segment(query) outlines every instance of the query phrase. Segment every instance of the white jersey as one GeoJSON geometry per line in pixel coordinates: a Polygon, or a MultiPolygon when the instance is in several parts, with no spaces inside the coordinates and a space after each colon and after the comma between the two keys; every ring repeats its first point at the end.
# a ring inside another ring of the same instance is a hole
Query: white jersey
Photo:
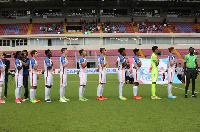
{"type": "Polygon", "coordinates": [[[17,59],[15,59],[15,79],[16,87],[18,88],[23,86],[23,69],[21,60],[17,59]],[[17,66],[18,67],[22,67],[22,69],[18,70],[17,66]]]}
{"type": "Polygon", "coordinates": [[[34,69],[35,66],[37,66],[37,61],[34,59],[30,59],[29,64],[30,74],[37,74],[37,70],[34,69]]]}
{"type": "Polygon", "coordinates": [[[141,62],[139,58],[136,56],[134,56],[133,59],[133,67],[132,65],[133,69],[133,74],[134,82],[138,82],[139,84],[141,75],[140,70],[142,68],[138,67],[138,63],[140,63],[141,62]]]}
{"type": "Polygon", "coordinates": [[[125,57],[124,57],[120,55],[120,57],[119,55],[117,59],[118,65],[118,70],[125,70],[124,66],[123,68],[122,65],[125,61],[126,63],[125,57]]]}
{"type": "Polygon", "coordinates": [[[100,55],[98,59],[99,72],[103,72],[101,71],[106,72],[106,65],[105,67],[101,67],[101,64],[106,64],[106,61],[104,56],[102,55],[100,55]]]}
{"type": "Polygon", "coordinates": [[[60,58],[60,74],[67,74],[67,67],[63,67],[63,64],[66,64],[68,61],[65,56],[62,55],[60,58]]]}
{"type": "Polygon", "coordinates": [[[171,55],[169,55],[168,58],[168,70],[173,71],[171,72],[175,72],[175,68],[176,64],[175,62],[171,67],[170,62],[174,62],[175,61],[175,57],[171,55]]]}
{"type": "Polygon", "coordinates": [[[82,57],[81,56],[79,62],[80,72],[87,73],[87,65],[84,69],[81,64],[83,64],[84,63],[85,65],[86,59],[82,57]]]}
{"type": "Polygon", "coordinates": [[[23,75],[23,69],[21,60],[17,59],[15,59],[15,74],[18,74],[23,75]],[[22,67],[22,69],[18,70],[17,67],[22,67]]]}
{"type": "MultiPolygon", "coordinates": [[[[3,84],[5,77],[5,71],[3,72],[0,71],[0,84],[2,81],[2,85],[3,84]]],[[[3,62],[4,61],[0,61],[0,69],[6,68],[5,67],[5,66],[3,62]]]]}
{"type": "Polygon", "coordinates": [[[45,69],[44,75],[47,77],[52,76],[53,72],[52,74],[53,70],[53,66],[50,70],[46,69],[50,66],[52,66],[52,60],[50,58],[46,57],[45,56],[44,65],[44,71],[45,69]]]}
{"type": "Polygon", "coordinates": [[[101,64],[106,64],[106,61],[104,56],[102,55],[100,55],[98,59],[99,73],[99,83],[106,83],[106,66],[104,67],[101,66],[101,64]]]}

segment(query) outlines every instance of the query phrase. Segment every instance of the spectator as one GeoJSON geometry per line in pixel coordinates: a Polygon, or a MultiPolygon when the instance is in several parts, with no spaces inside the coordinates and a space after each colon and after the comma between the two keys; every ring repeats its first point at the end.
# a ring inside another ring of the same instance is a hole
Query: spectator
{"type": "Polygon", "coordinates": [[[183,66],[182,68],[181,63],[178,63],[178,67],[177,65],[176,70],[178,79],[182,82],[183,72],[184,74],[183,70],[183,66]]]}

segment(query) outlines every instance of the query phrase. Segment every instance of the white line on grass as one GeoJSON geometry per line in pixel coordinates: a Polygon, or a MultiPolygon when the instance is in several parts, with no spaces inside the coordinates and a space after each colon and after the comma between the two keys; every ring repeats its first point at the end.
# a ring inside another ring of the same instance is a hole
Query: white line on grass
{"type": "MultiPolygon", "coordinates": [[[[181,88],[174,86],[171,87],[182,90],[186,90],[183,88],[181,88]]],[[[162,84],[160,85],[166,86],[168,85],[162,84]]],[[[197,93],[199,92],[194,92],[197,93]]],[[[188,91],[190,91],[189,89],[188,91]]]]}

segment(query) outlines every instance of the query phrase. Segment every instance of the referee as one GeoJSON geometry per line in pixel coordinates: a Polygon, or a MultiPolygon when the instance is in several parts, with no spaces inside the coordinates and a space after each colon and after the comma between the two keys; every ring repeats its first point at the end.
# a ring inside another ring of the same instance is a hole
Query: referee
{"type": "Polygon", "coordinates": [[[184,75],[186,75],[186,79],[185,94],[185,98],[187,98],[187,93],[190,81],[191,78],[192,80],[192,96],[190,97],[196,97],[195,92],[195,80],[198,74],[198,60],[197,55],[194,55],[194,48],[192,47],[190,47],[189,50],[190,53],[185,56],[184,67],[184,75]]]}
{"type": "Polygon", "coordinates": [[[10,61],[5,58],[7,57],[6,53],[3,53],[3,62],[5,65],[6,66],[5,71],[5,87],[4,94],[4,98],[7,98],[7,93],[8,83],[8,79],[10,71],[10,61]]]}

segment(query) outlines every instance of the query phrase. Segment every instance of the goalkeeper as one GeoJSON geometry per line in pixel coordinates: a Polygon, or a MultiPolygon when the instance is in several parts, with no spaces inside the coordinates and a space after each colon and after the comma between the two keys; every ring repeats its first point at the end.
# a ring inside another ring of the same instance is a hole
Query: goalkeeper
{"type": "Polygon", "coordinates": [[[151,98],[154,99],[162,99],[160,97],[156,96],[155,92],[156,94],[156,83],[158,80],[158,70],[159,60],[157,58],[157,54],[159,51],[157,46],[153,46],[152,49],[153,52],[151,56],[151,72],[152,84],[151,88],[152,92],[152,94],[151,98]]]}

